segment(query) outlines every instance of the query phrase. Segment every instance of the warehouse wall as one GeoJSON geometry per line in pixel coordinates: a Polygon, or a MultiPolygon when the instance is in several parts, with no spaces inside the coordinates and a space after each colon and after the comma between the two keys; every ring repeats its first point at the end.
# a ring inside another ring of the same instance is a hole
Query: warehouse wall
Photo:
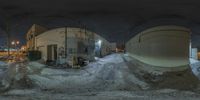
{"type": "Polygon", "coordinates": [[[111,54],[112,48],[112,43],[111,43],[104,38],[97,34],[95,34],[95,44],[97,48],[99,44],[98,43],[100,40],[101,42],[100,51],[96,50],[95,53],[96,51],[96,56],[97,56],[101,57],[109,54],[110,52],[111,54]]]}
{"type": "Polygon", "coordinates": [[[136,59],[147,64],[154,65],[152,66],[167,67],[174,67],[183,66],[189,64],[189,46],[190,32],[188,28],[177,26],[158,26],[146,30],[140,33],[134,37],[126,43],[126,50],[128,54],[129,54],[136,59]]]}
{"type": "Polygon", "coordinates": [[[41,34],[36,37],[36,48],[40,51],[42,52],[42,58],[45,60],[47,60],[47,45],[53,45],[51,44],[56,45],[57,45],[58,49],[60,48],[64,48],[65,46],[65,28],[56,28],[58,29],[53,29],[45,32],[41,34]]]}
{"type": "Polygon", "coordinates": [[[66,42],[67,54],[73,56],[81,57],[91,60],[95,59],[94,58],[94,34],[96,34],[92,32],[85,29],[70,27],[68,27],[67,30],[67,37],[66,42]]]}
{"type": "Polygon", "coordinates": [[[85,29],[76,28],[72,27],[69,27],[65,28],[58,28],[47,31],[41,34],[36,37],[36,46],[38,50],[42,52],[42,57],[45,61],[47,58],[47,46],[50,45],[57,45],[57,53],[58,57],[61,57],[65,59],[67,57],[81,57],[85,58],[89,60],[93,60],[94,58],[94,33],[85,29]]]}
{"type": "Polygon", "coordinates": [[[36,24],[33,24],[29,30],[28,31],[26,35],[27,45],[27,49],[30,50],[35,50],[36,49],[35,46],[35,37],[40,34],[48,30],[47,29],[47,28],[41,26],[36,24]]]}

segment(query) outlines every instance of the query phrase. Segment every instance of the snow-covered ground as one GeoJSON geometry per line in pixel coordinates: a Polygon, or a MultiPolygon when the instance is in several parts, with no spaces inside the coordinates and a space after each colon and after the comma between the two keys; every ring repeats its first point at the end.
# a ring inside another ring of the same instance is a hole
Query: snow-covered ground
{"type": "Polygon", "coordinates": [[[81,69],[55,69],[45,68],[41,70],[41,74],[35,74],[29,75],[29,77],[34,83],[36,85],[43,89],[62,91],[73,92],[94,91],[115,90],[137,90],[141,88],[144,89],[148,88],[148,84],[142,81],[141,81],[132,74],[129,73],[129,70],[121,56],[122,55],[111,55],[98,60],[97,62],[93,62],[81,69]]]}
{"type": "Polygon", "coordinates": [[[6,66],[8,64],[6,62],[0,61],[0,66],[6,66]]]}
{"type": "Polygon", "coordinates": [[[198,63],[200,61],[192,58],[188,59],[190,60],[190,64],[198,63]]]}
{"type": "Polygon", "coordinates": [[[197,60],[190,58],[190,65],[193,73],[200,79],[200,61],[198,60],[197,60]]]}
{"type": "MultiPolygon", "coordinates": [[[[13,89],[5,93],[0,96],[0,100],[199,100],[200,96],[198,93],[189,91],[181,91],[174,89],[162,89],[152,90],[149,85],[146,81],[140,79],[134,74],[130,71],[129,67],[126,62],[123,58],[124,54],[113,54],[103,58],[99,58],[96,62],[93,62],[86,66],[80,69],[54,69],[48,68],[43,65],[36,62],[32,62],[28,64],[28,76],[33,84],[34,84],[34,88],[30,89],[13,89]]],[[[126,59],[129,61],[130,59],[126,59]]]]}
{"type": "Polygon", "coordinates": [[[170,89],[153,90],[145,91],[111,91],[95,92],[91,92],[79,93],[69,94],[61,92],[51,91],[41,91],[34,89],[32,90],[12,90],[0,97],[1,100],[199,100],[200,96],[200,95],[193,92],[187,91],[181,91],[170,89]]]}

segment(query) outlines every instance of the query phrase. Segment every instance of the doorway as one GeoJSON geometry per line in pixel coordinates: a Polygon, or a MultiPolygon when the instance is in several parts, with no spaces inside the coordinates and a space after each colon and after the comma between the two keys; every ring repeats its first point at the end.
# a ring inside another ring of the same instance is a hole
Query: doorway
{"type": "Polygon", "coordinates": [[[47,60],[52,61],[56,61],[57,59],[57,45],[48,45],[47,48],[47,60]]]}

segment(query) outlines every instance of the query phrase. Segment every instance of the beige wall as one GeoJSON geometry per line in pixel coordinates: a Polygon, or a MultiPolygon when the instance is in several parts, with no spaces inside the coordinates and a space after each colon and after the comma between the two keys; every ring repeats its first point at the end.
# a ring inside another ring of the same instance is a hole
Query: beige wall
{"type": "Polygon", "coordinates": [[[147,64],[154,65],[152,66],[169,67],[176,67],[185,65],[189,64],[189,46],[190,32],[187,28],[176,26],[156,26],[158,27],[151,28],[144,31],[140,33],[134,37],[126,43],[126,51],[133,57],[147,64]]]}
{"type": "MultiPolygon", "coordinates": [[[[87,59],[92,60],[94,59],[94,47],[91,46],[94,46],[94,33],[90,31],[84,29],[68,27],[66,28],[58,28],[47,31],[41,34],[36,37],[36,48],[40,51],[42,52],[42,57],[45,61],[47,58],[47,46],[50,45],[55,45],[56,43],[58,50],[57,50],[59,54],[59,48],[64,48],[64,51],[67,55],[67,57],[73,56],[78,57],[83,57],[87,59]],[[88,53],[85,52],[85,50],[87,47],[88,53]],[[90,47],[92,48],[89,48],[90,47]]],[[[64,57],[65,57],[65,55],[61,55],[64,57]]]]}
{"type": "Polygon", "coordinates": [[[95,43],[97,43],[100,39],[102,41],[101,46],[101,52],[102,56],[108,55],[112,50],[112,44],[104,38],[97,34],[95,34],[95,43]]]}
{"type": "Polygon", "coordinates": [[[42,57],[45,61],[47,58],[47,45],[55,45],[56,43],[57,47],[58,48],[65,47],[65,28],[58,28],[56,29],[50,30],[45,32],[41,34],[36,37],[36,47],[40,52],[41,50],[42,56],[42,57]]]}
{"type": "Polygon", "coordinates": [[[35,37],[41,33],[45,32],[46,30],[47,32],[47,28],[41,26],[36,24],[35,25],[34,23],[28,31],[26,35],[27,45],[27,49],[30,50],[35,50],[36,49],[35,46],[35,37]]]}
{"type": "Polygon", "coordinates": [[[94,59],[94,35],[95,33],[85,29],[77,28],[69,27],[65,30],[67,30],[67,41],[66,45],[67,51],[68,54],[74,56],[81,57],[92,60],[94,59]],[[69,49],[72,49],[73,53],[69,51],[72,51],[69,49]]]}

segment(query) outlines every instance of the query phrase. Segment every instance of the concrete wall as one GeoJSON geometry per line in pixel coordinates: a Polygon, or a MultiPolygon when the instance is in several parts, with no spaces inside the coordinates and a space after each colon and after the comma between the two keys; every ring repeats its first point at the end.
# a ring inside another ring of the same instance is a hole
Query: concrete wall
{"type": "Polygon", "coordinates": [[[62,57],[62,59],[64,59],[70,57],[81,57],[85,58],[89,60],[93,60],[94,58],[94,33],[85,29],[84,29],[68,27],[66,28],[58,28],[47,31],[41,34],[36,37],[36,48],[40,51],[42,52],[42,58],[45,60],[47,60],[47,46],[50,45],[57,45],[57,49],[58,56],[56,57],[62,57]]]}
{"type": "Polygon", "coordinates": [[[85,29],[77,28],[68,27],[67,30],[67,35],[66,44],[67,54],[70,55],[78,57],[82,57],[87,59],[92,60],[94,59],[94,34],[96,34],[92,32],[85,29]]]}
{"type": "Polygon", "coordinates": [[[95,34],[95,44],[96,48],[99,46],[99,43],[97,42],[101,41],[101,44],[99,50],[101,51],[99,51],[96,49],[96,56],[97,56],[101,57],[109,54],[110,52],[111,54],[112,48],[111,46],[112,44],[104,38],[97,34],[95,34]]]}
{"type": "Polygon", "coordinates": [[[126,50],[131,56],[140,61],[154,66],[165,67],[174,67],[183,66],[189,64],[189,47],[190,31],[186,28],[178,26],[158,26],[146,30],[140,33],[134,37],[126,43],[126,50]]]}
{"type": "Polygon", "coordinates": [[[47,60],[47,46],[50,45],[57,45],[58,50],[58,57],[61,56],[64,58],[68,58],[67,59],[73,56],[74,57],[82,57],[91,60],[93,60],[95,55],[95,42],[96,44],[99,40],[103,41],[101,43],[101,48],[99,52],[100,52],[101,56],[104,56],[109,54],[116,46],[116,44],[115,43],[111,43],[102,37],[95,33],[85,29],[70,27],[66,27],[68,28],[59,28],[50,30],[45,32],[41,34],[36,37],[36,49],[42,52],[42,58],[45,60],[47,60]],[[64,53],[60,53],[60,50],[63,50],[64,53]]]}
{"type": "Polygon", "coordinates": [[[65,28],[59,28],[51,30],[45,32],[41,34],[36,37],[36,47],[40,52],[41,50],[42,56],[42,58],[45,60],[47,60],[47,45],[57,45],[58,49],[61,48],[65,48],[65,28]]]}
{"type": "Polygon", "coordinates": [[[26,35],[27,45],[27,49],[30,50],[35,50],[36,49],[35,46],[35,37],[40,34],[48,30],[47,29],[47,28],[41,26],[36,24],[33,24],[32,26],[28,31],[26,35]]]}

